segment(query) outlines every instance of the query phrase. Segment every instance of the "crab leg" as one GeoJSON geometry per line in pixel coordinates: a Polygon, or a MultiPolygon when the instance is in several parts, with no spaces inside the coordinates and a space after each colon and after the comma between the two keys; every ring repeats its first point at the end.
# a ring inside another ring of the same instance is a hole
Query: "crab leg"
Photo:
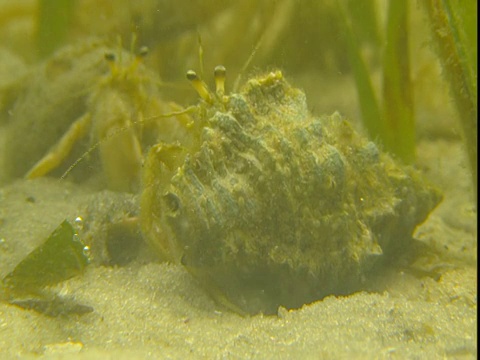
{"type": "Polygon", "coordinates": [[[57,168],[70,153],[74,144],[81,138],[85,136],[89,129],[91,121],[91,115],[88,113],[74,121],[67,131],[57,143],[51,148],[49,152],[34,165],[25,176],[27,179],[31,179],[43,176],[47,174],[54,169],[57,168]]]}

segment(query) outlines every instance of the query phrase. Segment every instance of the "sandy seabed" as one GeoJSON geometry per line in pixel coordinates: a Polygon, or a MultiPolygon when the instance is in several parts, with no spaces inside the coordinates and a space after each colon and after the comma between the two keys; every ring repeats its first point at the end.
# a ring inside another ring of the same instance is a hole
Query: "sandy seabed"
{"type": "MultiPolygon", "coordinates": [[[[97,359],[154,359],[158,358],[187,359],[282,359],[396,358],[400,359],[477,358],[477,295],[476,214],[464,153],[459,140],[421,141],[418,148],[420,168],[444,191],[444,201],[416,231],[416,237],[429,245],[436,258],[431,265],[440,277],[421,276],[397,269],[378,275],[378,292],[360,292],[344,297],[331,296],[297,310],[280,309],[277,316],[261,316],[242,317],[220,307],[212,301],[181,266],[149,261],[134,261],[124,267],[90,265],[84,274],[59,285],[54,291],[94,307],[92,314],[51,317],[0,302],[0,358],[97,359]]],[[[81,186],[55,179],[39,179],[32,181],[19,180],[0,189],[0,276],[4,276],[63,220],[82,216],[94,199],[100,211],[112,211],[106,204],[119,196],[105,190],[100,196],[81,186]]]]}

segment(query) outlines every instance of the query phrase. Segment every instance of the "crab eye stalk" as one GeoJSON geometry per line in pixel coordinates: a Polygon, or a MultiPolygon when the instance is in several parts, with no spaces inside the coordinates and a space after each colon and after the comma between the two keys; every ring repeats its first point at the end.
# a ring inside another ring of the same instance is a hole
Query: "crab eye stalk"
{"type": "Polygon", "coordinates": [[[214,72],[214,76],[216,88],[216,92],[219,97],[222,98],[225,92],[225,88],[226,70],[224,66],[220,65],[215,67],[214,72]]]}
{"type": "Polygon", "coordinates": [[[145,46],[144,46],[140,48],[138,53],[138,57],[143,58],[147,56],[149,52],[149,48],[145,46]]]}
{"type": "Polygon", "coordinates": [[[196,73],[196,72],[192,70],[188,70],[186,76],[187,78],[191,83],[194,88],[202,99],[211,104],[212,102],[212,97],[207,85],[202,81],[196,73]]]}
{"type": "Polygon", "coordinates": [[[140,63],[143,62],[144,58],[148,55],[149,51],[149,48],[145,46],[142,46],[136,54],[135,53],[134,61],[132,61],[130,66],[132,71],[135,71],[140,63]]]}
{"type": "Polygon", "coordinates": [[[115,53],[113,52],[106,52],[104,55],[105,60],[108,62],[108,66],[110,67],[110,71],[113,76],[116,76],[119,72],[119,62],[117,61],[117,57],[115,53]]]}
{"type": "Polygon", "coordinates": [[[104,54],[104,58],[109,62],[114,62],[116,59],[116,57],[114,53],[112,52],[108,52],[104,54]]]}

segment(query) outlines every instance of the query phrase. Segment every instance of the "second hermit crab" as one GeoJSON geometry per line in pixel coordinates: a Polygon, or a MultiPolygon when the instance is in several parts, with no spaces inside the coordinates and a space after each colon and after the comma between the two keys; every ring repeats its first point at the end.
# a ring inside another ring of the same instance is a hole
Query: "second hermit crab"
{"type": "MultiPolygon", "coordinates": [[[[10,112],[5,148],[5,170],[9,178],[24,176],[32,178],[49,174],[60,176],[66,172],[77,159],[84,157],[86,152],[92,159],[87,163],[92,168],[101,168],[106,185],[109,189],[124,191],[137,191],[139,187],[144,151],[151,145],[160,141],[167,141],[185,128],[178,123],[187,120],[179,118],[163,118],[159,121],[152,120],[156,115],[174,111],[176,106],[161,99],[158,77],[144,66],[142,59],[146,52],[143,48],[136,54],[118,48],[114,50],[103,41],[89,40],[65,47],[32,71],[21,83],[19,96],[10,112]],[[100,166],[92,165],[93,158],[99,160],[100,166]],[[93,151],[93,147],[98,147],[98,151],[93,151]]],[[[84,178],[92,172],[82,164],[71,168],[75,177],[84,178]]]]}

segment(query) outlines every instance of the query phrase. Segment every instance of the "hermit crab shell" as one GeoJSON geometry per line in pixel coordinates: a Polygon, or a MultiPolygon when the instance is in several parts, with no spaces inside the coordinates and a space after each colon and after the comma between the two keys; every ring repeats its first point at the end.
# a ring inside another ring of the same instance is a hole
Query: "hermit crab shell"
{"type": "Polygon", "coordinates": [[[338,114],[316,118],[308,112],[304,93],[290,86],[278,71],[250,80],[239,94],[233,94],[214,103],[201,105],[194,121],[197,125],[198,139],[186,148],[178,145],[158,145],[150,151],[146,164],[142,205],[143,229],[149,240],[167,260],[181,263],[223,304],[242,313],[275,313],[279,307],[296,308],[331,294],[347,294],[361,288],[362,281],[377,264],[398,256],[410,245],[413,230],[439,202],[441,195],[424,183],[413,170],[399,166],[387,155],[381,153],[375,144],[360,136],[338,114]]]}

